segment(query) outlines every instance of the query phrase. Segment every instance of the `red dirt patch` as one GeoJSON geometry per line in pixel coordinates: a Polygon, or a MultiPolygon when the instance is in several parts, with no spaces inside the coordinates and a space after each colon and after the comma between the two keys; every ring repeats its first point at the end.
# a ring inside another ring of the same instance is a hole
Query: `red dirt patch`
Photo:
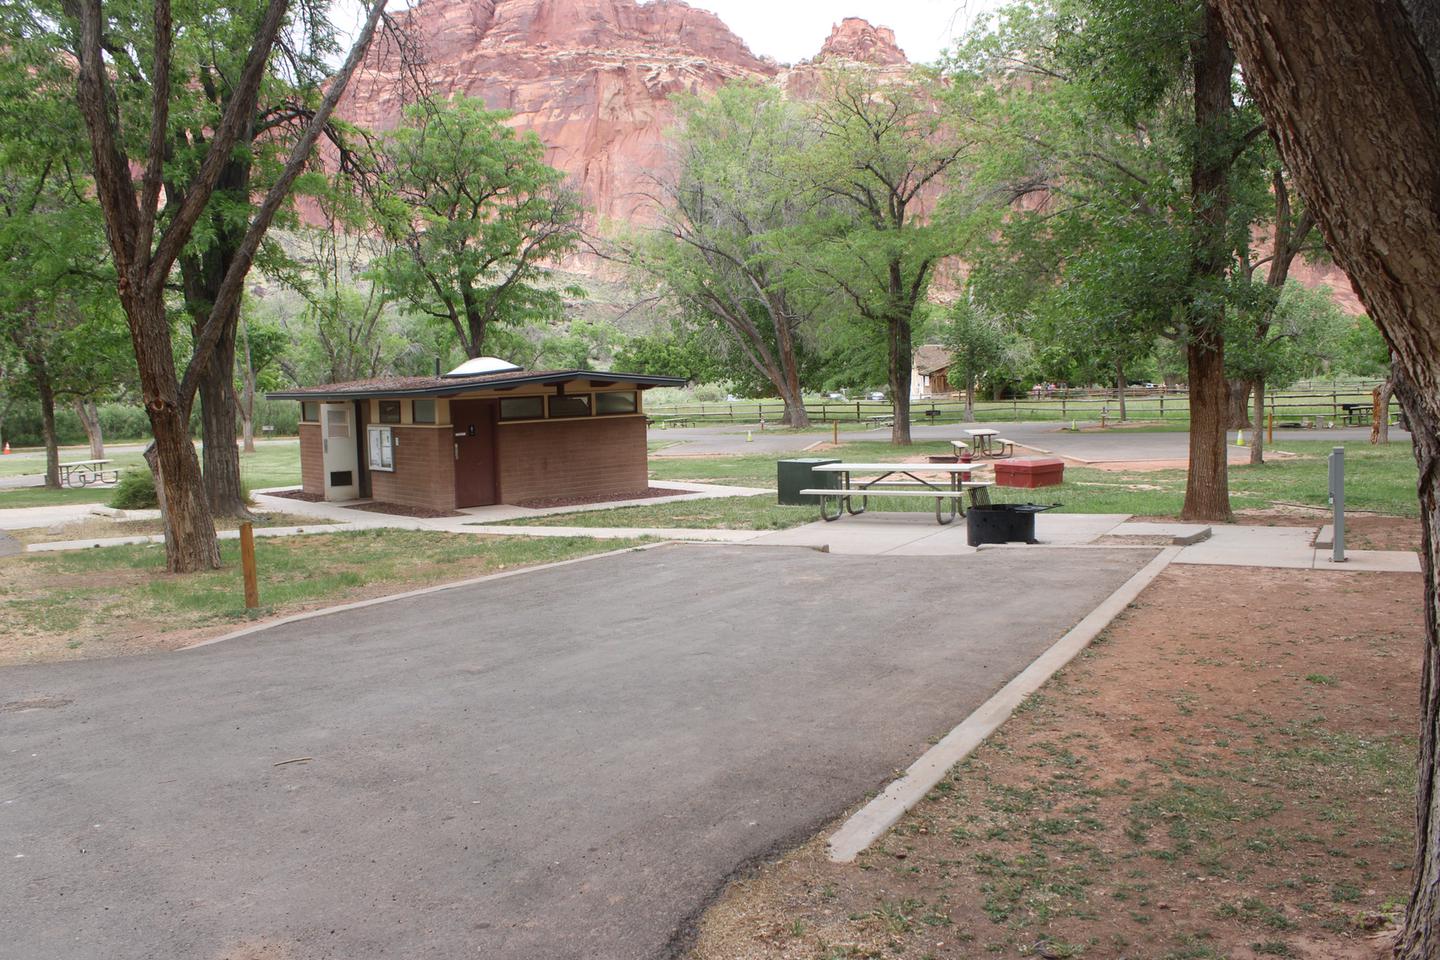
{"type": "Polygon", "coordinates": [[[1271,956],[1355,960],[1385,955],[1384,927],[1407,891],[1413,840],[1413,765],[1421,626],[1419,576],[1172,566],[1086,653],[1052,681],[854,865],[836,865],[825,859],[823,834],[730,888],[702,922],[697,960],[843,957],[1248,959],[1271,956]]]}
{"type": "Polygon", "coordinates": [[[308,493],[301,488],[295,488],[286,490],[272,491],[266,491],[264,495],[296,500],[307,502],[323,502],[325,498],[321,495],[308,493]]]}

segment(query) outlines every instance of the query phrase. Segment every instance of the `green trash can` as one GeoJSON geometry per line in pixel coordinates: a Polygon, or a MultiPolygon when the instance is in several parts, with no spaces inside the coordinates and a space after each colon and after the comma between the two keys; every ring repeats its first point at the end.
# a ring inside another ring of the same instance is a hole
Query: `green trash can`
{"type": "Polygon", "coordinates": [[[840,485],[840,475],[833,472],[813,472],[815,466],[840,462],[837,458],[798,458],[777,461],[777,477],[778,503],[782,505],[817,505],[819,497],[801,495],[799,491],[805,489],[838,489],[840,485]]]}

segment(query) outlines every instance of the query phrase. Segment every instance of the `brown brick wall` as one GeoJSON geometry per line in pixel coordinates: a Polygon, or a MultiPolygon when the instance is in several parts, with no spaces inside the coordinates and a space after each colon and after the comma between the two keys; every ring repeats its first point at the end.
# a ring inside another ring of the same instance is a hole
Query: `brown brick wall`
{"type": "Polygon", "coordinates": [[[580,420],[503,424],[499,426],[500,496],[502,502],[512,504],[536,498],[594,496],[633,491],[648,487],[646,431],[644,417],[596,418],[580,420]]]}
{"type": "Polygon", "coordinates": [[[454,465],[452,430],[448,428],[393,426],[392,430],[396,445],[394,449],[395,472],[371,471],[371,496],[378,501],[445,511],[455,510],[454,465]]]}
{"type": "Polygon", "coordinates": [[[302,488],[307,495],[324,496],[323,453],[323,445],[320,424],[303,422],[299,426],[302,488]]]}

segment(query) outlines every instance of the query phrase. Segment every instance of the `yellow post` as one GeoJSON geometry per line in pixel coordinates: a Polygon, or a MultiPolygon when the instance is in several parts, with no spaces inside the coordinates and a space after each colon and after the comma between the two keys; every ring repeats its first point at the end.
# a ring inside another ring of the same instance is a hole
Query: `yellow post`
{"type": "Polygon", "coordinates": [[[253,526],[251,522],[243,522],[239,528],[245,604],[247,610],[259,609],[259,600],[253,526]]]}

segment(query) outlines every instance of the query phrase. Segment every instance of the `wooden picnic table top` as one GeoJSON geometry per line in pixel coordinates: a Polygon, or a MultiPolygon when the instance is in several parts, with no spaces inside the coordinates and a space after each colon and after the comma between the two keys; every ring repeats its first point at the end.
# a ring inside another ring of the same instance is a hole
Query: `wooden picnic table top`
{"type": "Polygon", "coordinates": [[[811,472],[845,472],[868,471],[903,472],[934,472],[956,474],[968,473],[982,468],[985,464],[967,463],[833,463],[814,465],[811,472]]]}
{"type": "Polygon", "coordinates": [[[972,437],[989,436],[998,436],[999,430],[988,428],[977,428],[975,429],[965,429],[964,431],[967,435],[972,437]]]}

